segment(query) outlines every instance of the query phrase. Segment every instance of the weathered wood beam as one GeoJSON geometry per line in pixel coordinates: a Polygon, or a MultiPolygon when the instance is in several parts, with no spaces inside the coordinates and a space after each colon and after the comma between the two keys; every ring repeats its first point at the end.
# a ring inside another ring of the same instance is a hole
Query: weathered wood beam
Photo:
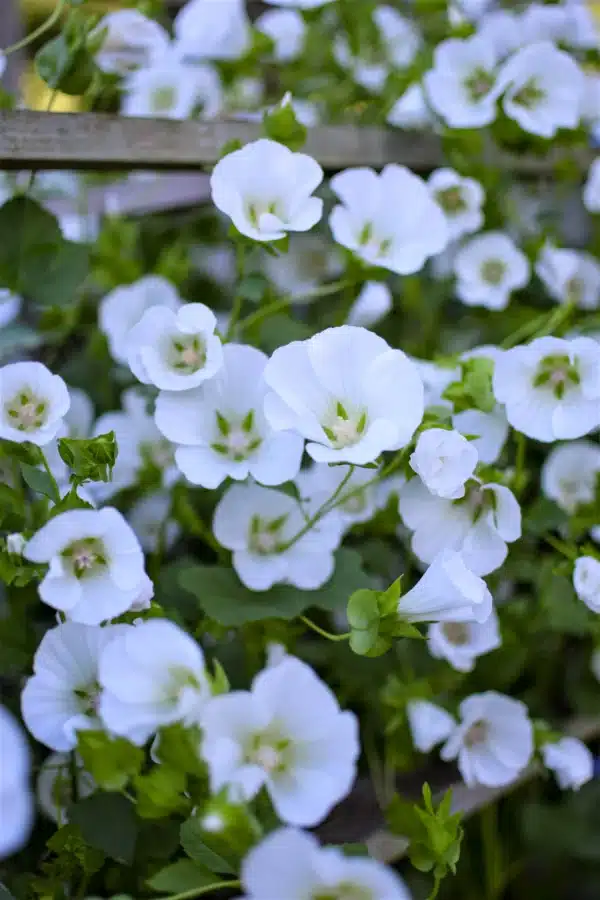
{"type": "MultiPolygon", "coordinates": [[[[134,170],[138,169],[184,171],[198,170],[217,161],[224,145],[235,138],[245,143],[260,137],[261,127],[258,123],[235,120],[200,122],[129,118],[104,114],[54,114],[26,111],[0,111],[0,169],[134,170]]],[[[339,126],[321,126],[310,130],[305,150],[328,170],[361,165],[379,168],[391,162],[403,164],[417,171],[429,171],[444,162],[441,147],[436,135],[409,133],[380,128],[343,125],[339,126]]],[[[562,154],[560,150],[539,157],[494,154],[489,163],[508,168],[517,175],[536,176],[551,175],[562,154]]],[[[577,162],[582,166],[588,166],[595,154],[591,150],[578,154],[577,162]]]]}

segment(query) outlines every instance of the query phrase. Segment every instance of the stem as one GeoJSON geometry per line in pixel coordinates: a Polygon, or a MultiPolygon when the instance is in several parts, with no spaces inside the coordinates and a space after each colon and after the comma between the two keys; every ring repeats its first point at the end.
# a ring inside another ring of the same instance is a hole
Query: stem
{"type": "Polygon", "coordinates": [[[246,317],[240,322],[238,327],[241,332],[258,324],[265,319],[285,310],[292,304],[301,300],[307,300],[314,299],[336,293],[352,283],[348,280],[341,280],[323,286],[305,294],[293,295],[289,295],[274,301],[268,304],[246,317]]]}
{"type": "Polygon", "coordinates": [[[5,56],[22,49],[38,39],[47,31],[51,29],[59,19],[66,6],[67,0],[57,0],[57,3],[53,11],[45,22],[32,32],[17,42],[2,50],[0,50],[5,56]]]}
{"type": "Polygon", "coordinates": [[[571,303],[566,303],[551,311],[543,314],[526,323],[506,338],[501,344],[502,349],[509,349],[520,343],[526,338],[534,339],[551,334],[554,330],[565,322],[569,318],[574,307],[571,303]]]}
{"type": "Polygon", "coordinates": [[[526,436],[518,431],[516,434],[516,458],[514,483],[516,490],[517,496],[520,495],[525,485],[525,472],[526,450],[526,436]]]}
{"type": "Polygon", "coordinates": [[[335,642],[349,640],[351,632],[347,632],[342,634],[334,634],[323,629],[308,618],[304,616],[300,616],[301,621],[314,631],[329,640],[335,642]]]}
{"type": "Polygon", "coordinates": [[[241,888],[241,881],[235,880],[217,882],[174,895],[169,895],[168,897],[158,898],[158,900],[187,900],[207,894],[217,890],[222,890],[228,888],[241,888]]]}
{"type": "Polygon", "coordinates": [[[496,900],[501,889],[502,874],[501,855],[501,849],[497,813],[497,804],[493,803],[484,808],[481,814],[481,836],[483,848],[485,884],[485,900],[496,900]]]}
{"type": "Polygon", "coordinates": [[[545,535],[544,540],[551,546],[569,560],[574,561],[580,556],[576,548],[570,546],[565,542],[551,535],[545,535]]]}
{"type": "Polygon", "coordinates": [[[238,290],[235,295],[234,298],[232,311],[224,339],[225,342],[231,340],[241,315],[243,302],[243,298],[239,291],[239,285],[243,280],[245,268],[245,260],[246,248],[244,244],[240,242],[236,248],[236,267],[238,282],[238,290]]]}
{"type": "MultiPolygon", "coordinates": [[[[280,553],[289,549],[293,546],[306,534],[329,512],[339,504],[339,497],[354,471],[355,465],[350,465],[347,472],[338,486],[330,498],[323,503],[301,529],[291,538],[280,547],[278,548],[280,553]]],[[[360,491],[365,486],[360,486],[360,491]]]]}
{"type": "Polygon", "coordinates": [[[428,898],[428,900],[434,900],[438,895],[439,891],[443,878],[440,874],[434,874],[434,878],[435,880],[433,889],[431,893],[428,898]]]}

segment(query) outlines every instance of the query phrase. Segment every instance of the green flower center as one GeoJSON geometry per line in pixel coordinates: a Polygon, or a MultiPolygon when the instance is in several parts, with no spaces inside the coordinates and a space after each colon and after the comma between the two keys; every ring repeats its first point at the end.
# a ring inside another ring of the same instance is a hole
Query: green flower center
{"type": "Polygon", "coordinates": [[[470,99],[475,102],[485,97],[489,92],[493,86],[494,82],[494,78],[492,74],[481,67],[479,67],[471,72],[463,82],[470,99]]]}
{"type": "Polygon", "coordinates": [[[245,754],[246,762],[260,766],[268,774],[276,772],[284,772],[288,765],[287,752],[291,742],[277,733],[272,731],[253,735],[246,748],[245,754]]]}
{"type": "Polygon", "coordinates": [[[498,286],[502,281],[506,271],[506,265],[501,259],[489,259],[484,261],[481,267],[481,276],[484,281],[493,286],[498,286]]]}
{"type": "Polygon", "coordinates": [[[364,434],[367,424],[367,414],[365,410],[349,410],[338,400],[333,407],[327,419],[322,425],[323,430],[334,448],[341,449],[358,443],[364,434]]]}
{"type": "Polygon", "coordinates": [[[576,362],[572,362],[568,356],[558,354],[545,357],[539,364],[532,382],[534,387],[544,387],[550,390],[557,399],[562,399],[566,391],[579,385],[581,380],[576,362]]]}
{"type": "Polygon", "coordinates": [[[204,344],[201,338],[197,335],[189,335],[184,336],[178,336],[172,339],[168,357],[168,364],[180,374],[191,375],[203,368],[206,362],[206,352],[204,344]]]}
{"type": "Polygon", "coordinates": [[[535,78],[531,78],[519,91],[514,94],[513,98],[513,102],[526,108],[531,109],[538,105],[546,98],[546,92],[540,88],[539,84],[535,78]]]}
{"type": "Polygon", "coordinates": [[[358,243],[361,248],[369,249],[378,258],[386,256],[389,252],[393,243],[391,238],[383,238],[375,234],[372,222],[368,222],[363,227],[358,237],[358,243]]]}
{"type": "Polygon", "coordinates": [[[72,571],[76,578],[81,579],[96,574],[107,566],[107,556],[104,544],[99,538],[83,538],[68,546],[62,553],[63,558],[72,571]]]}
{"type": "Polygon", "coordinates": [[[153,111],[158,114],[170,111],[174,106],[177,94],[175,87],[166,85],[156,89],[152,94],[151,101],[151,107],[153,111]]]}
{"type": "Polygon", "coordinates": [[[466,210],[467,206],[461,188],[457,186],[453,186],[436,192],[436,200],[445,212],[450,215],[456,215],[466,210]]]}
{"type": "Polygon", "coordinates": [[[46,400],[36,395],[29,389],[23,389],[5,404],[5,412],[12,426],[19,431],[27,433],[35,431],[42,427],[45,423],[47,418],[48,405],[46,400]]]}
{"type": "Polygon", "coordinates": [[[270,520],[264,519],[257,515],[253,516],[250,523],[248,545],[250,552],[260,556],[267,556],[279,553],[283,544],[285,543],[283,536],[283,529],[288,518],[287,512],[275,519],[270,520]]]}
{"type": "Polygon", "coordinates": [[[232,415],[225,415],[216,411],[216,422],[218,434],[218,439],[210,445],[214,451],[234,461],[239,462],[247,459],[262,445],[262,439],[255,427],[255,410],[251,410],[242,418],[232,415]]]}

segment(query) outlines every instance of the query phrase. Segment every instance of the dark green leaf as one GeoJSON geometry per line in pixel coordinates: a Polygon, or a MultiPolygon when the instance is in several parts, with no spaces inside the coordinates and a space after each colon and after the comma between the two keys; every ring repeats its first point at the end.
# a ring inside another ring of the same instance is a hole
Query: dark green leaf
{"type": "Polygon", "coordinates": [[[191,859],[212,872],[220,874],[235,874],[236,870],[231,863],[205,843],[206,836],[199,819],[192,817],[181,825],[180,835],[182,847],[191,859]]]}
{"type": "Polygon", "coordinates": [[[97,793],[76,803],[69,808],[69,822],[78,826],[85,840],[90,846],[103,852],[112,859],[130,865],[133,860],[138,828],[133,804],[122,795],[113,793],[97,793]]]}
{"type": "Polygon", "coordinates": [[[219,879],[211,872],[199,866],[187,859],[182,859],[162,869],[146,882],[151,888],[159,892],[170,894],[183,893],[211,885],[218,886],[219,879]]]}
{"type": "Polygon", "coordinates": [[[41,494],[47,497],[55,503],[60,500],[60,495],[55,481],[46,471],[37,468],[26,463],[21,463],[20,467],[23,478],[29,487],[37,493],[41,494]]]}

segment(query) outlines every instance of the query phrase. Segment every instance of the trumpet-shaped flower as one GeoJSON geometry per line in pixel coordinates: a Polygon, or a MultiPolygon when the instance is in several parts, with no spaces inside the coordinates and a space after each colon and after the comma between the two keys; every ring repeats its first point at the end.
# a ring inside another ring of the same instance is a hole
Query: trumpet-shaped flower
{"type": "Polygon", "coordinates": [[[71,621],[92,625],[117,617],[129,609],[139,596],[145,584],[144,557],[135,533],[116,509],[107,508],[100,510],[76,509],[62,513],[49,520],[28,542],[23,555],[34,563],[49,563],[49,569],[39,586],[40,599],[55,609],[63,611],[71,621]]]}
{"type": "Polygon", "coordinates": [[[434,171],[427,182],[431,195],[444,212],[447,221],[449,238],[453,242],[464,236],[479,230],[484,222],[482,208],[485,197],[483,189],[477,180],[462,176],[454,170],[447,168],[442,168],[434,171]]]}
{"type": "Polygon", "coordinates": [[[329,223],[335,241],[350,250],[360,259],[369,265],[382,267],[399,274],[411,274],[420,270],[428,258],[439,253],[446,247],[449,237],[445,215],[432,197],[425,182],[405,167],[390,163],[380,174],[369,168],[347,169],[331,179],[330,186],[341,202],[331,213],[329,223]]]}
{"type": "Polygon", "coordinates": [[[438,428],[430,428],[420,434],[414,451],[410,458],[410,466],[419,476],[430,492],[442,498],[454,500],[464,496],[466,482],[472,477],[478,461],[477,451],[470,442],[457,431],[438,428]]]}
{"type": "Polygon", "coordinates": [[[564,790],[578,790],[594,777],[594,756],[582,741],[572,737],[563,737],[557,741],[544,744],[541,749],[544,765],[553,771],[559,787],[564,790]]]}
{"type": "Polygon", "coordinates": [[[533,729],[526,706],[520,701],[493,691],[480,694],[474,694],[460,704],[461,723],[456,727],[441,751],[441,756],[445,761],[456,759],[459,770],[466,784],[470,787],[478,785],[497,787],[509,784],[516,779],[530,761],[533,751],[533,729]]]}
{"type": "Polygon", "coordinates": [[[148,309],[155,306],[163,306],[177,313],[181,305],[181,301],[175,289],[170,282],[160,276],[146,276],[133,284],[117,288],[104,297],[99,308],[99,326],[107,337],[111,353],[117,362],[126,364],[129,346],[129,332],[133,326],[137,324],[148,309]]]}
{"type": "Polygon", "coordinates": [[[497,53],[492,40],[488,37],[476,35],[464,40],[453,38],[440,42],[434,52],[434,65],[425,75],[423,81],[429,102],[437,114],[452,128],[475,128],[490,124],[496,117],[496,104],[499,92],[496,82],[497,53]]]}
{"type": "Polygon", "coordinates": [[[241,234],[258,241],[273,241],[282,239],[289,232],[308,232],[322,217],[323,201],[311,195],[323,180],[323,171],[318,163],[308,155],[293,152],[283,145],[268,139],[260,139],[228,154],[217,163],[211,176],[212,199],[219,210],[228,216],[241,234]]]}
{"type": "Polygon", "coordinates": [[[579,505],[590,503],[594,500],[597,477],[600,472],[600,446],[589,441],[582,440],[554,446],[544,462],[541,473],[541,488],[544,495],[553,500],[566,512],[573,513],[579,505]]]}
{"type": "Polygon", "coordinates": [[[510,237],[500,232],[489,232],[475,236],[462,246],[454,259],[454,271],[457,278],[456,291],[457,297],[467,306],[483,306],[493,310],[503,310],[508,304],[512,291],[522,288],[528,283],[530,276],[530,267],[526,256],[516,246],[510,237]]]}
{"type": "Polygon", "coordinates": [[[505,405],[507,418],[513,428],[534,439],[545,442],[579,438],[596,428],[600,422],[600,345],[591,338],[581,337],[568,340],[552,337],[540,337],[529,344],[515,347],[502,354],[496,361],[493,379],[493,389],[497,400],[505,405]]]}
{"type": "Polygon", "coordinates": [[[99,716],[108,730],[141,745],[161,726],[180,722],[187,726],[197,725],[211,693],[201,648],[191,637],[174,623],[163,619],[150,619],[119,634],[105,649],[100,658],[98,680],[101,690],[98,707],[99,716]]]}
{"type": "Polygon", "coordinates": [[[492,597],[484,581],[467,568],[461,554],[443,549],[435,558],[415,586],[400,598],[398,605],[398,613],[401,618],[410,622],[484,622],[489,616],[492,610],[492,597]]]}
{"type": "Polygon", "coordinates": [[[430,626],[428,632],[428,645],[431,655],[439,659],[445,659],[455,669],[462,672],[469,672],[473,670],[477,658],[499,647],[501,643],[497,614],[493,610],[484,622],[451,622],[435,623],[430,626]]]}
{"type": "Polygon", "coordinates": [[[183,393],[161,392],[157,400],[155,418],[160,432],[176,444],[175,462],[190,482],[214,489],[228,477],[244,481],[249,474],[262,484],[275,485],[293,479],[299,470],[303,449],[303,437],[290,431],[276,431],[271,427],[263,411],[264,399],[268,388],[264,375],[267,358],[262,352],[250,346],[227,344],[223,352],[223,368],[211,379],[198,388],[183,393]]]}
{"type": "Polygon", "coordinates": [[[137,324],[130,331],[128,337],[128,363],[133,373],[142,383],[151,384],[164,391],[181,391],[196,387],[206,380],[214,376],[222,364],[222,347],[220,339],[215,335],[216,317],[209,308],[199,303],[192,303],[183,306],[176,312],[167,307],[157,306],[148,309],[137,324]]]}
{"type": "Polygon", "coordinates": [[[0,438],[18,443],[29,442],[42,446],[48,444],[59,432],[63,424],[63,420],[69,409],[70,399],[66,384],[60,376],[52,374],[43,364],[36,362],[19,362],[0,367],[0,438]]]}
{"type": "Polygon", "coordinates": [[[105,647],[118,635],[132,626],[120,625],[100,627],[67,622],[46,632],[35,654],[33,666],[34,675],[27,680],[21,699],[22,713],[26,726],[37,740],[56,751],[67,751],[76,747],[78,730],[99,729],[98,708],[99,689],[98,680],[99,658],[105,647]]]}
{"type": "Polygon", "coordinates": [[[240,900],[316,900],[320,898],[331,900],[410,900],[410,893],[402,880],[392,869],[377,861],[369,858],[347,857],[335,847],[320,848],[316,839],[310,834],[290,828],[282,828],[270,834],[249,852],[242,864],[241,878],[244,895],[240,900]]]}
{"type": "Polygon", "coordinates": [[[336,517],[326,517],[296,540],[296,536],[304,530],[306,523],[305,514],[310,515],[311,507],[302,508],[291,496],[250,482],[246,484],[231,486],[222,497],[216,507],[213,524],[213,531],[218,542],[233,552],[233,566],[241,581],[251,590],[265,591],[277,583],[290,583],[303,590],[315,590],[326,583],[334,572],[334,551],[340,543],[340,525],[336,517]]]}
{"type": "Polygon", "coordinates": [[[333,807],[349,793],[356,775],[356,764],[360,751],[357,720],[353,713],[341,711],[334,695],[309,666],[292,656],[285,656],[277,665],[268,667],[255,677],[250,691],[235,691],[212,699],[204,711],[202,719],[203,739],[200,751],[209,768],[211,788],[215,794],[227,786],[233,799],[250,800],[265,786],[280,820],[290,824],[311,827],[322,821],[333,807]]]}
{"type": "Polygon", "coordinates": [[[263,377],[272,391],[265,397],[265,415],[275,430],[293,430],[309,440],[307,451],[316,462],[346,462],[361,465],[375,461],[383,450],[398,449],[408,443],[423,415],[423,386],[415,365],[399,350],[391,349],[385,341],[368,330],[351,326],[328,329],[305,341],[292,343],[276,350],[266,366],[263,377]]]}

